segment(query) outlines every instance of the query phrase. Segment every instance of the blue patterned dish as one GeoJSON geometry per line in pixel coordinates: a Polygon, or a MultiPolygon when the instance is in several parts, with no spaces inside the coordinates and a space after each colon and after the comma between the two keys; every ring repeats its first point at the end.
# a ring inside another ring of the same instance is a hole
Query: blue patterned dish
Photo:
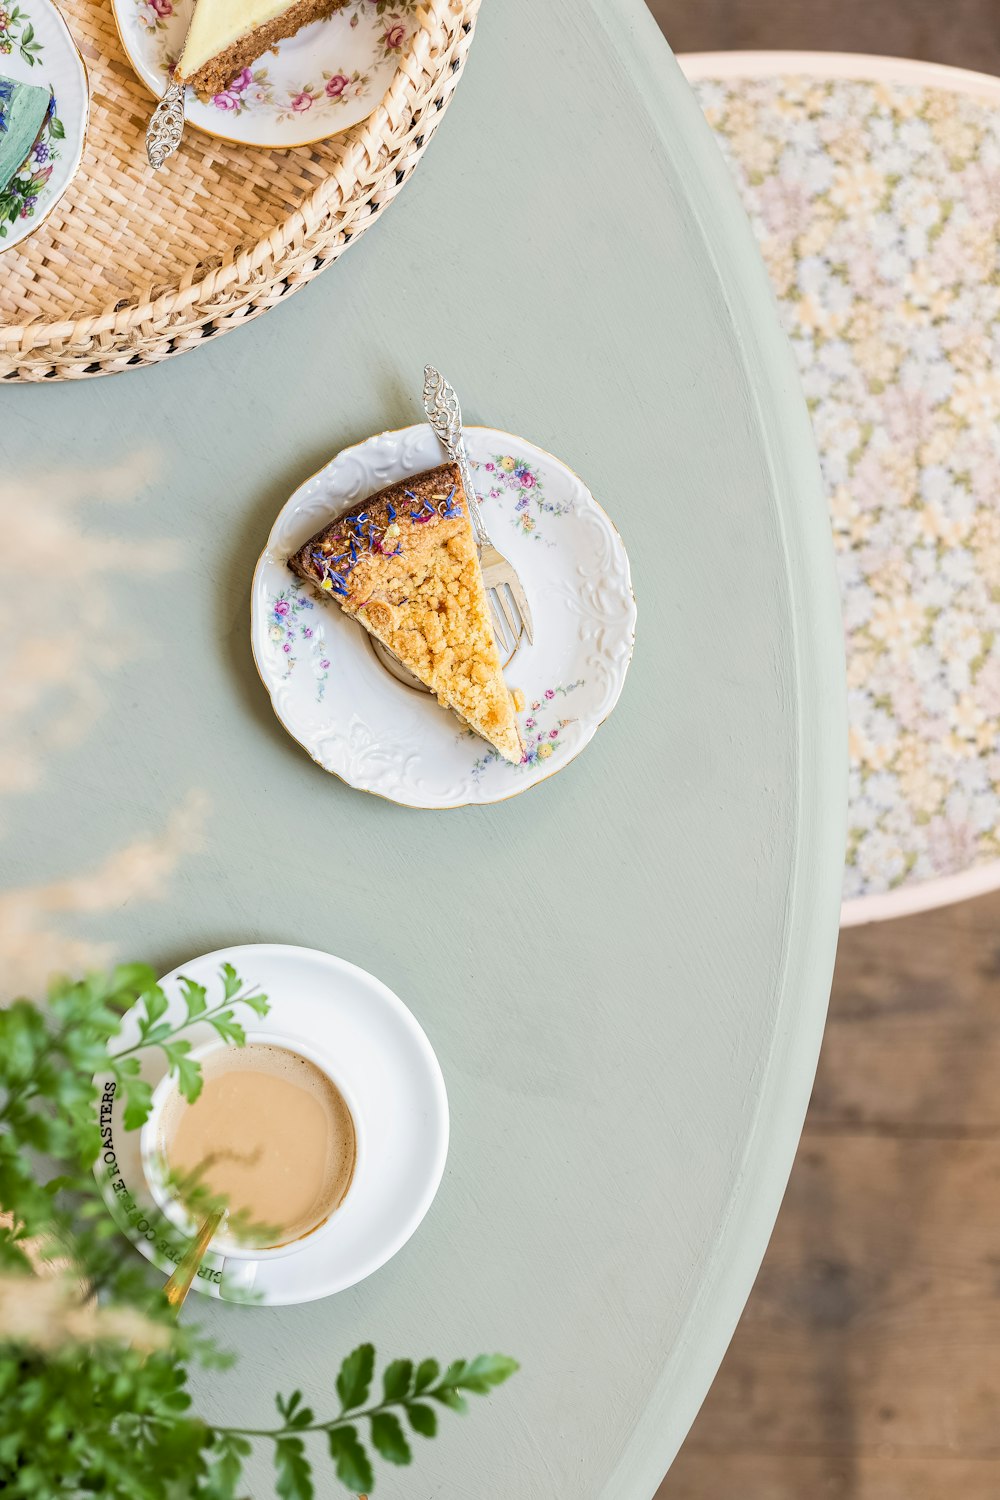
{"type": "Polygon", "coordinates": [[[0,0],[0,73],[11,102],[16,102],[19,85],[31,85],[46,90],[51,100],[40,131],[32,131],[26,156],[11,173],[0,171],[0,254],[22,241],[40,225],[73,180],[82,158],[88,121],[89,93],[85,65],[67,26],[51,0],[18,0],[14,5],[0,0]]]}

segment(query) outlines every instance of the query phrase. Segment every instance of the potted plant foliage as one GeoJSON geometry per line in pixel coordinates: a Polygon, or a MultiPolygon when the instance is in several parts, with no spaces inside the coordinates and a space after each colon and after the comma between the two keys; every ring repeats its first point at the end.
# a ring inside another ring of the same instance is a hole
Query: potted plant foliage
{"type": "Polygon", "coordinates": [[[467,1394],[485,1395],[516,1371],[516,1363],[504,1355],[485,1355],[441,1367],[435,1359],[394,1359],[377,1373],[374,1347],[366,1342],[347,1355],[325,1403],[314,1408],[299,1391],[276,1396],[277,1420],[269,1429],[215,1426],[198,1417],[187,1389],[190,1364],[229,1362],[197,1329],[178,1325],[147,1268],[127,1247],[98,1190],[92,1170],[101,1147],[93,1075],[107,1068],[125,1097],[125,1128],[139,1129],[150,1109],[150,1089],[140,1076],[142,1047],[160,1046],[183,1094],[193,1100],[202,1082],[185,1031],[197,1022],[210,1024],[231,1045],[244,1043],[239,1006],[266,1013],[266,997],[245,995],[234,972],[223,972],[223,1000],[213,1007],[197,985],[187,988],[187,1019],[175,1026],[164,1020],[168,1004],[149,967],[132,963],[79,981],[57,980],[43,1006],[23,998],[0,1012],[0,1422],[0,1489],[8,1497],[112,1496],[123,1500],[242,1500],[242,1466],[257,1444],[273,1452],[276,1494],[283,1500],[310,1500],[317,1492],[312,1472],[321,1455],[346,1491],[366,1495],[375,1485],[373,1456],[393,1465],[409,1465],[415,1443],[435,1436],[440,1413],[465,1411],[467,1394]],[[140,1041],[125,1051],[114,1047],[124,1010],[140,1004],[140,1041]]]}

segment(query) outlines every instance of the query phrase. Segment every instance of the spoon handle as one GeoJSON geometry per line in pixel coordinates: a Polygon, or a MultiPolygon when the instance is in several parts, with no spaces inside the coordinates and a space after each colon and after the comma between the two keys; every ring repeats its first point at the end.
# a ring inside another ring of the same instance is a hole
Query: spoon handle
{"type": "Polygon", "coordinates": [[[225,1207],[220,1207],[210,1212],[165,1285],[164,1292],[168,1305],[177,1313],[186,1298],[205,1252],[226,1213],[225,1207]]]}

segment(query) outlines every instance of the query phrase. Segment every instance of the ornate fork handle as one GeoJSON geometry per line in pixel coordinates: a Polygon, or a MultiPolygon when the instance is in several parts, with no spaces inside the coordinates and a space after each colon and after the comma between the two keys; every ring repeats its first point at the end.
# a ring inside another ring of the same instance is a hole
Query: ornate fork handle
{"type": "Polygon", "coordinates": [[[454,388],[434,367],[427,365],[424,372],[423,405],[431,426],[453,461],[458,465],[464,489],[469,501],[470,514],[479,550],[493,545],[481,516],[476,495],[476,490],[463,437],[461,409],[454,388]]]}
{"type": "Polygon", "coordinates": [[[150,164],[154,170],[159,170],[169,156],[176,152],[180,144],[184,123],[184,103],[185,87],[182,83],[171,81],[150,119],[145,136],[147,155],[150,164]]]}

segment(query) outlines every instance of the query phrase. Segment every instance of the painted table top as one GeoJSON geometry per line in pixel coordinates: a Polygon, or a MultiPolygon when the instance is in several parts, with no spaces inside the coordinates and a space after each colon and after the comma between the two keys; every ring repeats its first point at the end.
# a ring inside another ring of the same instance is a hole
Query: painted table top
{"type": "MultiPolygon", "coordinates": [[[[524,1370],[493,1401],[419,1451],[419,1469],[380,1477],[381,1496],[647,1500],[683,1437],[721,1358],[762,1255],[794,1153],[818,1052],[832,966],[843,860],[846,766],[840,626],[827,520],[804,406],[749,228],[697,105],[638,0],[511,0],[485,9],[465,81],[431,154],[383,222],[333,270],[265,318],[175,362],[94,383],[3,390],[0,447],[6,710],[0,770],[9,890],[0,900],[7,984],[30,988],[46,965],[77,967],[114,954],[147,957],[161,968],[227,943],[271,939],[328,949],[373,970],[402,996],[429,1033],[449,1085],[453,1144],[440,1194],[421,1230],[388,1267],[350,1292],[306,1308],[199,1306],[192,1311],[242,1357],[233,1372],[196,1387],[206,1415],[253,1424],[271,1417],[273,1390],[300,1385],[319,1401],[345,1351],[370,1336],[385,1356],[505,1349],[524,1370]],[[250,658],[247,605],[253,564],[283,499],[342,445],[413,420],[426,359],[450,373],[471,419],[523,434],[582,473],[624,534],[640,606],[636,655],[620,706],[581,758],[528,797],[441,814],[412,812],[353,792],[317,768],[276,724],[250,658]],[[411,915],[387,924],[386,902],[411,915]]],[[[263,1454],[251,1490],[270,1493],[263,1454]]]]}

